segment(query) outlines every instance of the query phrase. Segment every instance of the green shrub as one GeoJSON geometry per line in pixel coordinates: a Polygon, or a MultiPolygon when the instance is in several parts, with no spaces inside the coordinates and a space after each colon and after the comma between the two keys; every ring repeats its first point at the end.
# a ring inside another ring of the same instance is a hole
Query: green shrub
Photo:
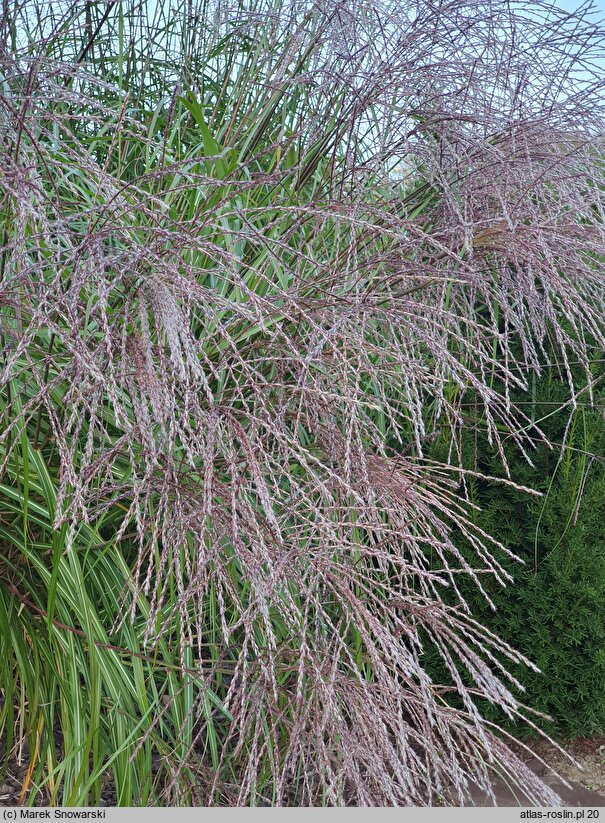
{"type": "MultiPolygon", "coordinates": [[[[605,730],[605,463],[605,423],[601,410],[581,402],[575,411],[561,406],[565,401],[568,387],[551,370],[533,386],[532,415],[555,448],[538,443],[530,465],[510,448],[507,453],[512,479],[517,483],[543,492],[539,499],[513,487],[474,480],[469,489],[473,502],[481,508],[475,522],[524,560],[524,567],[509,558],[502,563],[514,579],[514,583],[502,588],[494,579],[484,585],[498,611],[493,612],[484,598],[470,586],[463,587],[465,595],[477,619],[538,665],[540,672],[532,672],[518,665],[509,669],[526,687],[525,702],[533,709],[551,716],[553,720],[537,719],[546,732],[562,735],[582,735],[605,730]],[[555,446],[566,440],[562,453],[555,446]]],[[[503,475],[483,436],[468,428],[462,439],[463,463],[486,473],[503,475]]],[[[448,446],[444,437],[435,442],[431,457],[445,459],[448,446]]],[[[427,654],[436,678],[443,676],[435,655],[427,654]]],[[[494,720],[501,720],[501,714],[488,705],[485,712],[494,720]]],[[[524,731],[515,724],[517,734],[524,731]]]]}

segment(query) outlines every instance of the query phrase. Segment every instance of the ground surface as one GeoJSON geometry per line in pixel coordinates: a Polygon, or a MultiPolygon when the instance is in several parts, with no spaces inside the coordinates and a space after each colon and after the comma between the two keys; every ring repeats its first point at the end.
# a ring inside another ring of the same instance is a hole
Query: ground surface
{"type": "MultiPolygon", "coordinates": [[[[560,743],[577,763],[572,762],[553,745],[544,740],[533,741],[530,745],[535,755],[531,754],[520,747],[513,747],[535,773],[551,786],[560,795],[564,806],[605,807],[605,735],[592,738],[578,738],[560,743]],[[570,786],[566,786],[541,762],[540,758],[562,776],[570,786]]],[[[25,761],[20,766],[15,758],[11,758],[8,773],[0,782],[0,807],[18,805],[23,783],[28,768],[25,761]]],[[[502,783],[495,786],[495,790],[498,806],[524,806],[528,804],[516,796],[502,783]]],[[[474,800],[475,805],[491,805],[487,799],[477,796],[474,800]]],[[[103,801],[103,805],[113,805],[110,789],[103,801]]]]}
{"type": "Polygon", "coordinates": [[[569,780],[579,783],[589,790],[599,793],[605,797],[605,736],[598,738],[579,738],[563,745],[565,749],[581,764],[582,770],[572,764],[561,755],[551,746],[545,744],[545,753],[538,751],[538,746],[532,747],[546,760],[545,754],[549,755],[549,761],[569,780]]]}
{"type": "MultiPolygon", "coordinates": [[[[520,747],[514,746],[515,751],[525,760],[534,773],[551,786],[560,795],[563,806],[588,807],[605,807],[605,735],[591,738],[582,737],[571,740],[561,741],[561,746],[575,759],[575,764],[552,744],[542,739],[532,741],[529,746],[535,754],[533,755],[520,747]],[[550,770],[554,769],[569,786],[567,786],[550,770]]],[[[500,781],[494,786],[498,806],[523,806],[528,804],[521,798],[515,797],[506,785],[500,781]]],[[[474,799],[477,805],[492,805],[478,796],[474,799]]]]}

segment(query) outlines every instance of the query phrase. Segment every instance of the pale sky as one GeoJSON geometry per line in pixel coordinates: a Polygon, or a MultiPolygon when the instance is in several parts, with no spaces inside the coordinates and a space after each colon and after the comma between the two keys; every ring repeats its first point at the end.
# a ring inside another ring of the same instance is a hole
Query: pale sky
{"type": "MultiPolygon", "coordinates": [[[[573,11],[579,7],[580,3],[575,0],[557,0],[556,5],[567,10],[573,11]]],[[[595,0],[594,5],[598,12],[605,16],[605,0],[595,0]]]]}

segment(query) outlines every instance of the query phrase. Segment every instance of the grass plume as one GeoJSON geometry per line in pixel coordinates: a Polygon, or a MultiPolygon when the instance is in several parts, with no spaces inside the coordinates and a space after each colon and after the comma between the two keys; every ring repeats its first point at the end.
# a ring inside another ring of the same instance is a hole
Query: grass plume
{"type": "Polygon", "coordinates": [[[544,2],[357,3],[191,2],[185,11],[168,3],[57,3],[48,8],[32,0],[4,11],[0,57],[1,310],[2,515],[0,625],[4,734],[29,739],[31,798],[87,804],[110,774],[120,803],[424,805],[467,802],[474,785],[491,794],[490,774],[506,773],[531,803],[557,802],[481,717],[476,701],[486,698],[510,716],[523,711],[511,690],[505,663],[523,658],[474,620],[463,599],[447,607],[439,594],[463,575],[509,579],[498,559],[508,550],[474,528],[457,471],[423,461],[423,445],[439,423],[457,432],[467,391],[482,405],[492,444],[510,437],[527,456],[540,429],[509,396],[539,370],[548,340],[564,358],[590,363],[591,347],[604,348],[602,102],[598,63],[605,33],[584,7],[572,15],[544,2]],[[458,702],[422,668],[425,644],[437,646],[451,675],[458,702]],[[452,532],[466,536],[474,559],[457,550],[452,532]]]}

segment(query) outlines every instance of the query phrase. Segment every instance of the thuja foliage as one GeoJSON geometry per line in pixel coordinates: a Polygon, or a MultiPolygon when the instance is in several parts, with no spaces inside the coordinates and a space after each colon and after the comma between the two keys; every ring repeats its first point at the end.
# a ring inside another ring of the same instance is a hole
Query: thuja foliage
{"type": "Polygon", "coordinates": [[[527,770],[481,713],[486,700],[513,718],[523,713],[508,672],[524,658],[475,619],[464,600],[462,582],[506,581],[507,550],[478,525],[457,484],[470,470],[432,465],[420,459],[427,436],[443,425],[454,439],[465,424],[463,400],[471,391],[502,461],[504,435],[525,452],[545,433],[513,396],[539,372],[546,342],[589,371],[590,339],[605,349],[603,134],[605,83],[598,64],[605,33],[584,7],[572,14],[543,2],[290,2],[26,2],[4,3],[0,35],[0,374],[2,429],[0,437],[0,726],[5,743],[3,768],[23,768],[23,800],[85,804],[110,796],[119,804],[424,804],[465,802],[476,785],[490,795],[492,773],[505,773],[530,802],[555,803],[553,792],[527,770]],[[459,701],[455,707],[424,665],[425,642],[439,651],[459,701]]]}
{"type": "MultiPolygon", "coordinates": [[[[552,719],[539,718],[538,725],[557,736],[602,733],[605,727],[605,544],[603,539],[605,512],[605,437],[603,367],[594,365],[597,386],[592,398],[581,392],[574,407],[570,406],[568,390],[557,367],[549,367],[518,400],[530,406],[530,418],[539,422],[551,445],[537,442],[530,464],[512,449],[506,449],[511,475],[517,482],[543,493],[540,498],[477,478],[469,482],[469,496],[480,509],[475,515],[476,523],[499,540],[525,562],[523,567],[507,564],[515,583],[506,587],[487,586],[496,611],[491,611],[486,600],[467,588],[467,601],[482,624],[498,634],[538,665],[541,672],[522,673],[518,666],[515,672],[525,687],[524,702],[552,719]]],[[[486,474],[501,474],[501,463],[482,435],[480,421],[471,419],[460,441],[465,465],[476,466],[486,474]]],[[[450,445],[440,437],[432,448],[434,458],[444,459],[450,445]]],[[[507,728],[519,735],[530,731],[519,724],[507,723],[507,728]]],[[[499,719],[497,710],[485,706],[486,718],[499,719]]]]}

